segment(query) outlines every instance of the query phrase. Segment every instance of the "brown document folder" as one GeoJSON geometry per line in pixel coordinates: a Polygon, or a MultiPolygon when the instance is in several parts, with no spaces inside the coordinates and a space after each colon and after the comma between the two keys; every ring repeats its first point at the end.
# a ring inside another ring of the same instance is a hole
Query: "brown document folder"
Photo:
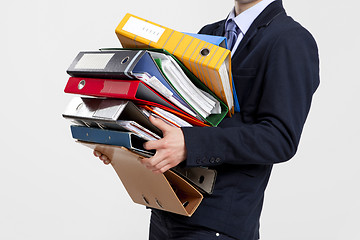
{"type": "Polygon", "coordinates": [[[111,160],[111,164],[119,177],[128,193],[134,202],[145,206],[175,213],[187,216],[191,216],[202,201],[203,197],[201,193],[185,180],[171,170],[169,170],[162,174],[153,173],[141,164],[139,160],[144,157],[123,147],[99,144],[77,141],[80,143],[88,147],[99,151],[107,156],[111,160]]]}

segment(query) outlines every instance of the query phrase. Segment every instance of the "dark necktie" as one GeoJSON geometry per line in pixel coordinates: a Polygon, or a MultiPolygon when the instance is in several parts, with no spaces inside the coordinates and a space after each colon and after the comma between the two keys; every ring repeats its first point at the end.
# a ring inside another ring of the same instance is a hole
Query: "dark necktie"
{"type": "Polygon", "coordinates": [[[232,50],[236,42],[238,35],[240,31],[240,30],[235,22],[231,19],[228,22],[226,30],[225,36],[227,39],[228,46],[229,50],[232,50]]]}

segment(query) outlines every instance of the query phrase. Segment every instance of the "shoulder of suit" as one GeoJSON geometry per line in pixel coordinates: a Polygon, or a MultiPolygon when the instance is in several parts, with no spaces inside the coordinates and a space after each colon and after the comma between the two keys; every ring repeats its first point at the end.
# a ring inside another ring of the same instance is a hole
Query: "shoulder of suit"
{"type": "Polygon", "coordinates": [[[301,38],[306,38],[313,39],[313,37],[311,33],[304,27],[298,22],[296,21],[291,17],[285,14],[283,15],[278,17],[273,20],[267,27],[268,32],[271,32],[270,36],[273,36],[277,38],[283,38],[283,39],[288,37],[293,38],[297,36],[301,38]]]}
{"type": "Polygon", "coordinates": [[[216,29],[218,29],[223,23],[224,25],[225,20],[222,20],[212,23],[206,25],[200,29],[199,33],[204,34],[208,34],[213,35],[216,29]]]}

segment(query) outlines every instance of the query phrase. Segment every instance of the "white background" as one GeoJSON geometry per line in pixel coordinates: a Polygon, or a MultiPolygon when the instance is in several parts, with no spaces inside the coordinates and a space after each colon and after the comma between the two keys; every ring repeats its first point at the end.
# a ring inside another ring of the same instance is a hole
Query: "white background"
{"type": "MultiPolygon", "coordinates": [[[[180,31],[196,32],[205,24],[225,18],[232,7],[234,1],[196,0],[173,1],[159,0],[147,1],[75,0],[50,1],[46,0],[20,1],[13,0],[2,3],[0,12],[1,124],[0,206],[0,239],[12,240],[103,239],[147,239],[149,212],[142,206],[132,202],[112,168],[104,165],[92,155],[91,150],[74,143],[70,135],[69,122],[60,116],[72,96],[62,93],[68,78],[66,70],[80,50],[95,50],[102,47],[121,47],[114,31],[126,11],[180,31]]],[[[358,32],[359,15],[354,0],[346,1],[283,0],[287,12],[313,33],[319,45],[321,62],[321,85],[314,97],[312,108],[305,127],[297,155],[289,162],[275,166],[267,191],[261,222],[261,237],[266,240],[331,240],[360,239],[360,232],[358,228],[360,207],[359,184],[359,138],[360,128],[358,123],[360,98],[359,63],[359,46],[360,38],[358,32]]]]}

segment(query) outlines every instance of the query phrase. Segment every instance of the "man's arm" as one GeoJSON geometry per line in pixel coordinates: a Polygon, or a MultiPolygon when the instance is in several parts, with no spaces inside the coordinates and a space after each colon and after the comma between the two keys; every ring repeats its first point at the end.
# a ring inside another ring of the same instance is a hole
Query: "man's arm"
{"type": "Polygon", "coordinates": [[[187,151],[187,166],[212,166],[225,163],[234,164],[272,164],[289,160],[296,152],[303,126],[310,107],[312,96],[319,83],[318,54],[316,43],[310,34],[304,29],[295,28],[278,36],[278,37],[262,60],[267,63],[261,85],[257,90],[260,97],[255,107],[254,121],[250,123],[245,123],[240,115],[222,121],[227,121],[227,128],[200,128],[196,127],[183,129],[187,151]]]}

